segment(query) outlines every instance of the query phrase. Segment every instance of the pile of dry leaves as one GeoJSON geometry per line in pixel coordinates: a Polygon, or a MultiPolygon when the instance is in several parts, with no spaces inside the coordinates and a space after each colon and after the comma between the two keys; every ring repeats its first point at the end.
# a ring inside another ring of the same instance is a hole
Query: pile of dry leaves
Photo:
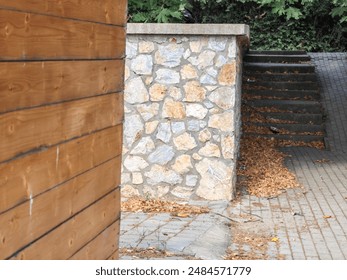
{"type": "Polygon", "coordinates": [[[195,206],[186,204],[182,204],[172,201],[163,200],[155,199],[149,199],[138,197],[132,197],[127,200],[122,202],[121,209],[122,211],[131,212],[135,212],[158,213],[170,213],[173,215],[180,217],[188,217],[189,215],[198,214],[208,213],[210,210],[206,207],[195,206]]]}
{"type": "Polygon", "coordinates": [[[261,197],[271,197],[276,196],[283,192],[286,189],[299,187],[299,185],[294,174],[287,169],[284,164],[285,154],[279,151],[276,147],[276,141],[274,140],[257,137],[244,137],[241,142],[241,147],[239,164],[238,169],[238,175],[245,179],[243,183],[247,186],[249,194],[261,197]]]}

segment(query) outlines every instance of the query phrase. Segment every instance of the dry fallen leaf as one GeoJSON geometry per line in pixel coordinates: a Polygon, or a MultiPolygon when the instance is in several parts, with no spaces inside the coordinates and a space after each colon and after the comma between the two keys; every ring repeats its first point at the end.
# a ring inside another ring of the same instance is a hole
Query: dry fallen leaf
{"type": "Polygon", "coordinates": [[[176,215],[180,214],[182,218],[187,217],[192,214],[199,214],[208,213],[209,209],[206,207],[195,206],[187,204],[180,204],[176,202],[156,199],[147,199],[139,197],[132,197],[127,200],[122,202],[121,206],[121,210],[127,212],[135,212],[158,213],[172,213],[176,215]]]}
{"type": "Polygon", "coordinates": [[[277,237],[273,237],[271,240],[271,242],[278,242],[279,240],[279,238],[277,237]]]}
{"type": "Polygon", "coordinates": [[[323,218],[326,219],[332,218],[332,216],[330,215],[324,215],[323,218]]]}
{"type": "Polygon", "coordinates": [[[190,216],[188,213],[174,213],[175,216],[182,218],[186,218],[190,216]]]}

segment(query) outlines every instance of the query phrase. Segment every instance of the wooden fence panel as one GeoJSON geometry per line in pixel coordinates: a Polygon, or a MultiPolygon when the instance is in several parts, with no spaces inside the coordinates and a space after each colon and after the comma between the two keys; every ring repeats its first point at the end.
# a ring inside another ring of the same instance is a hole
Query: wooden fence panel
{"type": "Polygon", "coordinates": [[[104,130],[51,147],[42,151],[19,158],[8,163],[0,164],[0,213],[1,213],[22,203],[29,200],[30,196],[35,197],[40,194],[47,191],[56,186],[63,183],[69,179],[77,176],[82,173],[94,168],[103,163],[111,159],[121,155],[122,125],[118,125],[104,130]]]}
{"type": "Polygon", "coordinates": [[[16,11],[0,10],[0,59],[5,60],[42,60],[43,56],[46,60],[73,59],[106,59],[124,57],[125,33],[125,29],[121,27],[107,25],[95,23],[79,21],[35,14],[22,13],[16,11]]]}
{"type": "Polygon", "coordinates": [[[117,25],[124,25],[126,16],[125,12],[127,5],[127,0],[102,0],[104,1],[96,0],[38,0],[0,0],[0,8],[17,10],[22,11],[56,16],[90,21],[103,23],[117,25]]]}
{"type": "Polygon", "coordinates": [[[82,260],[93,259],[107,259],[114,251],[118,249],[119,235],[120,228],[119,221],[117,221],[101,233],[94,239],[75,254],[69,259],[75,260],[79,260],[84,259],[82,260]]]}
{"type": "Polygon", "coordinates": [[[0,62],[0,113],[26,108],[34,107],[44,105],[110,93],[120,92],[123,88],[124,72],[123,67],[123,60],[96,60],[92,61],[87,60],[83,61],[54,61],[32,62],[0,62]],[[92,79],[93,83],[85,82],[92,79]]]}
{"type": "Polygon", "coordinates": [[[91,241],[97,235],[112,224],[118,221],[119,223],[120,201],[120,195],[119,188],[118,188],[102,199],[97,201],[92,205],[68,220],[53,231],[49,233],[36,242],[29,246],[13,257],[16,259],[67,259],[74,255],[78,251],[87,243],[91,241]],[[47,250],[45,246],[50,246],[52,250],[47,250]]]}
{"type": "Polygon", "coordinates": [[[120,210],[120,196],[119,191],[121,164],[124,74],[126,8],[127,0],[0,0],[0,259],[105,259],[118,257],[120,210]]]}
{"type": "Polygon", "coordinates": [[[68,219],[113,189],[121,183],[119,182],[121,162],[120,157],[119,157],[103,164],[66,182],[62,185],[40,195],[32,198],[28,201],[0,215],[0,224],[9,226],[0,228],[0,235],[5,241],[0,244],[0,258],[7,258],[11,253],[16,251],[39,238],[59,224],[68,219]],[[18,227],[20,224],[20,231],[18,227]]]}
{"type": "Polygon", "coordinates": [[[72,138],[78,137],[109,127],[117,125],[122,122],[123,116],[123,103],[121,94],[109,94],[101,96],[56,104],[55,105],[39,107],[28,110],[24,110],[16,111],[0,115],[0,130],[3,134],[0,140],[0,162],[41,147],[48,147],[65,141],[72,138]]]}

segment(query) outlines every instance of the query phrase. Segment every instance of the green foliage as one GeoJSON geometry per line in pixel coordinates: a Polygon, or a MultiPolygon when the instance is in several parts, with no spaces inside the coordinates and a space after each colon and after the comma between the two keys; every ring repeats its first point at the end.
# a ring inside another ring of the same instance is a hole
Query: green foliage
{"type": "Polygon", "coordinates": [[[347,0],[165,0],[129,0],[129,16],[131,22],[183,22],[181,11],[189,7],[198,23],[244,23],[250,25],[251,33],[251,48],[268,50],[272,49],[281,50],[331,51],[347,51],[347,0]]]}
{"type": "Polygon", "coordinates": [[[335,7],[332,9],[331,14],[333,17],[337,17],[340,19],[340,23],[347,23],[347,1],[345,0],[333,0],[333,3],[335,7]]]}
{"type": "Polygon", "coordinates": [[[208,0],[190,0],[193,7],[193,13],[198,15],[199,22],[208,23],[244,23],[250,25],[251,35],[251,49],[274,50],[295,50],[318,51],[347,51],[347,32],[345,22],[342,21],[344,12],[347,5],[347,0],[220,0],[216,1],[208,0]],[[335,18],[332,13],[337,6],[339,9],[339,13],[335,18]]]}
{"type": "Polygon", "coordinates": [[[182,22],[182,14],[181,12],[184,8],[186,4],[186,0],[172,0],[168,1],[162,0],[128,0],[128,6],[129,20],[132,22],[155,22],[159,23],[178,22],[182,22]]]}

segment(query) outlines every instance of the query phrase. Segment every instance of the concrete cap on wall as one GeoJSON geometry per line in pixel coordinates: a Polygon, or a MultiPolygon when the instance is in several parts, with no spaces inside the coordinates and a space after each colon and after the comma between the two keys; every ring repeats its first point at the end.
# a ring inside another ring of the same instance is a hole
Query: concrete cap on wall
{"type": "Polygon", "coordinates": [[[127,23],[127,34],[137,34],[160,35],[213,35],[246,36],[249,38],[249,26],[244,24],[183,24],[149,23],[127,23]]]}

